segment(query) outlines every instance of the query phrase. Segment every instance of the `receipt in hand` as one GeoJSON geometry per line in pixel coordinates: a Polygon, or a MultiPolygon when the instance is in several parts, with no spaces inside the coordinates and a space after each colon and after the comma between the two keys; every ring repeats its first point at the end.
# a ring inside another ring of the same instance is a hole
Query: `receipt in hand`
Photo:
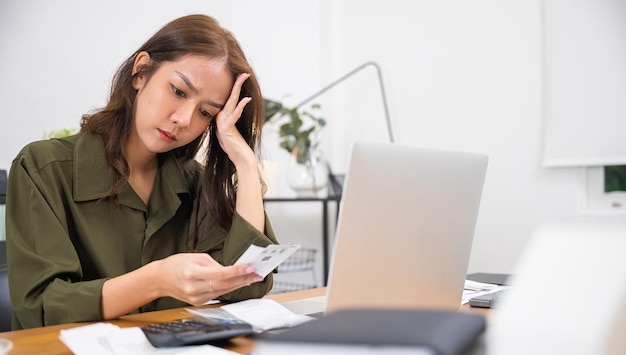
{"type": "Polygon", "coordinates": [[[235,264],[249,264],[255,267],[257,274],[263,277],[267,275],[297,250],[301,247],[299,245],[289,244],[284,245],[269,245],[265,248],[252,245],[245,251],[235,264]]]}

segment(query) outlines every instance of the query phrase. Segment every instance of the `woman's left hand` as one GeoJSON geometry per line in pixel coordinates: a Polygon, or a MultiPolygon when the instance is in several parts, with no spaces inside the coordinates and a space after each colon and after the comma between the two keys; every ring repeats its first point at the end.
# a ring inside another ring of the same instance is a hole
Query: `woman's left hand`
{"type": "Polygon", "coordinates": [[[243,83],[251,76],[247,73],[242,73],[237,77],[232,89],[230,96],[225,105],[216,118],[216,134],[219,141],[220,145],[230,159],[235,165],[244,159],[254,158],[254,153],[245,140],[235,125],[239,119],[247,103],[251,101],[251,97],[246,97],[238,101],[243,83]]]}

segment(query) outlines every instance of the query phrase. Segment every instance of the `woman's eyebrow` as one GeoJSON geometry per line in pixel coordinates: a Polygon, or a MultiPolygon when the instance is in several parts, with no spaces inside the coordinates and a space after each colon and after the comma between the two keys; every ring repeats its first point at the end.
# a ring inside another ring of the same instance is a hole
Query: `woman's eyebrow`
{"type": "MultiPolygon", "coordinates": [[[[198,94],[198,90],[191,82],[187,76],[182,73],[178,71],[175,71],[178,75],[185,83],[189,88],[190,90],[196,94],[198,94]]],[[[225,108],[224,107],[224,105],[212,101],[208,101],[208,104],[212,106],[221,109],[225,108]]]]}

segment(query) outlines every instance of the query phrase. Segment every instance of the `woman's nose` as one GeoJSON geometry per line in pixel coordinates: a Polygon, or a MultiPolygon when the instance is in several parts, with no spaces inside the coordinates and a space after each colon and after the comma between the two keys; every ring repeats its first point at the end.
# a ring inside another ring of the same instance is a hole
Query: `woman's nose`
{"type": "Polygon", "coordinates": [[[195,110],[195,105],[182,105],[171,115],[171,119],[177,126],[185,128],[185,127],[189,126],[195,110]]]}

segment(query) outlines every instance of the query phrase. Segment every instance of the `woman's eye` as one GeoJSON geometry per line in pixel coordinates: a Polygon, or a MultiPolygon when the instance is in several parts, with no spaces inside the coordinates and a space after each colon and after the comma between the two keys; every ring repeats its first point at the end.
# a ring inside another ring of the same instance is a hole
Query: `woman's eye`
{"type": "Polygon", "coordinates": [[[171,85],[171,88],[173,92],[176,96],[178,96],[182,98],[186,97],[185,93],[173,85],[171,85]]]}
{"type": "Polygon", "coordinates": [[[202,116],[208,119],[212,119],[215,117],[212,114],[205,110],[201,110],[200,112],[202,116]]]}

